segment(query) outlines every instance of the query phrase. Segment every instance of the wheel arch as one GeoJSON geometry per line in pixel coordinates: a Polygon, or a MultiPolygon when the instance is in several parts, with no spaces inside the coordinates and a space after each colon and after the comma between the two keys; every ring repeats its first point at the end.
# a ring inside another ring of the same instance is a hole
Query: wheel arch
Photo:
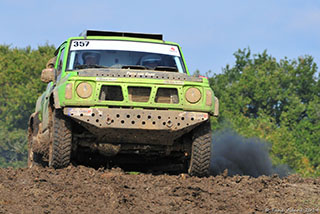
{"type": "Polygon", "coordinates": [[[59,91],[55,90],[51,93],[49,100],[49,104],[50,106],[55,108],[57,109],[61,109],[61,105],[60,104],[58,92],[59,91]]]}
{"type": "Polygon", "coordinates": [[[39,112],[35,112],[31,114],[28,121],[28,130],[29,134],[36,134],[38,133],[39,125],[41,122],[39,118],[39,112]]]}

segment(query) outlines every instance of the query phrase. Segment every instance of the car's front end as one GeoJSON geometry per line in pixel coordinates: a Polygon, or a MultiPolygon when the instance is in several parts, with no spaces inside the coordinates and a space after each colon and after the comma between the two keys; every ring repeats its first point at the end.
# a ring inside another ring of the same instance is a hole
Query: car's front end
{"type": "MultiPolygon", "coordinates": [[[[208,159],[210,155],[211,141],[210,116],[218,115],[218,101],[209,85],[208,79],[201,77],[194,77],[189,74],[181,49],[178,44],[164,41],[159,36],[150,35],[109,33],[110,35],[94,32],[98,35],[88,34],[68,39],[60,48],[56,65],[57,72],[52,91],[52,95],[48,102],[52,102],[51,108],[53,113],[58,115],[57,121],[61,121],[60,111],[71,126],[63,124],[72,135],[72,147],[75,153],[79,147],[98,151],[108,156],[114,156],[118,154],[143,154],[147,156],[166,156],[177,155],[190,162],[189,173],[202,176],[207,174],[209,165],[208,159]],[[201,168],[197,168],[199,160],[201,168]]],[[[48,129],[52,129],[49,118],[47,124],[48,129]]],[[[42,126],[47,123],[42,121],[42,126]]],[[[50,107],[48,112],[50,118],[50,107]]]]}

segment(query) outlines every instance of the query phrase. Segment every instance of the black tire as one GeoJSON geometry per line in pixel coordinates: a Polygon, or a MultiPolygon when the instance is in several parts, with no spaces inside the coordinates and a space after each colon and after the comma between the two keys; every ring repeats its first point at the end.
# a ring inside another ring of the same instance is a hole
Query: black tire
{"type": "Polygon", "coordinates": [[[43,164],[44,164],[42,159],[42,155],[38,153],[33,151],[33,140],[31,139],[32,140],[27,140],[29,141],[28,144],[28,168],[31,168],[35,166],[43,166],[43,164]]]}
{"type": "Polygon", "coordinates": [[[63,115],[62,111],[58,110],[54,110],[52,116],[51,139],[51,140],[49,148],[49,167],[52,167],[56,169],[59,168],[63,168],[67,167],[70,163],[71,159],[72,139],[72,136],[71,125],[69,120],[70,119],[63,115]]]}
{"type": "MultiPolygon", "coordinates": [[[[37,152],[34,152],[34,148],[33,150],[34,144],[34,139],[36,136],[38,131],[38,127],[32,127],[34,128],[29,127],[28,130],[28,160],[27,165],[28,163],[28,168],[31,168],[35,166],[44,166],[43,155],[37,152]]],[[[38,126],[37,124],[33,125],[32,123],[32,126],[38,126]]]]}
{"type": "Polygon", "coordinates": [[[208,120],[197,127],[193,132],[192,145],[192,149],[190,161],[189,166],[188,173],[193,176],[203,177],[209,175],[210,167],[211,146],[212,144],[212,133],[211,128],[210,121],[208,120]]]}

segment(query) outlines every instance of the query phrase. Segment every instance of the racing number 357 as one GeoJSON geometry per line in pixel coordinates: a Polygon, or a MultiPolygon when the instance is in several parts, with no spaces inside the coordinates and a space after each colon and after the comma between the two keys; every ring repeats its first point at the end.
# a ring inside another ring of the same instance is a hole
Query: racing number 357
{"type": "Polygon", "coordinates": [[[76,47],[87,47],[89,45],[89,41],[73,41],[73,46],[76,47]]]}

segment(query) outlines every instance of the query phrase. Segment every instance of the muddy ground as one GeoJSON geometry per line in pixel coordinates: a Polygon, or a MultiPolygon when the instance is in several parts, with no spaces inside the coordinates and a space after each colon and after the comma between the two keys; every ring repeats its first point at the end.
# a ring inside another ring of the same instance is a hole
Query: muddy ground
{"type": "Polygon", "coordinates": [[[302,178],[296,175],[291,175],[282,179],[277,176],[261,176],[257,178],[246,176],[226,176],[222,175],[205,178],[190,177],[186,174],[168,175],[137,174],[128,172],[124,172],[120,169],[103,170],[80,166],[71,166],[65,169],[56,170],[48,168],[16,169],[0,169],[0,213],[281,213],[320,213],[320,179],[302,178]]]}

